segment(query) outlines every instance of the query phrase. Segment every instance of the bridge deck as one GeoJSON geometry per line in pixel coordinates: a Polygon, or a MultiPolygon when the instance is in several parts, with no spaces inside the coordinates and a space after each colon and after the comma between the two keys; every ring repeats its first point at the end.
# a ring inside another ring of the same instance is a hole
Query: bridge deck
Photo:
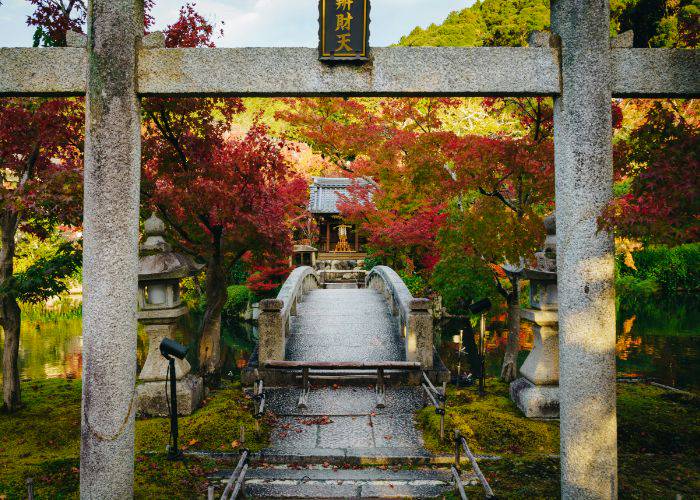
{"type": "Polygon", "coordinates": [[[287,342],[285,359],[295,361],[405,361],[405,351],[396,320],[391,314],[387,302],[381,294],[372,289],[321,289],[310,291],[298,305],[297,314],[292,320],[290,337],[287,342]]]}

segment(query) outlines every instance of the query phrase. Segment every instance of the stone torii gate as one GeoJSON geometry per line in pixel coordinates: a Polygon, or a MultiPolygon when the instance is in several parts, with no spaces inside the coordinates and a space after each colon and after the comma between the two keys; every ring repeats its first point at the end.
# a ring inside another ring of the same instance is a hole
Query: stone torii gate
{"type": "Polygon", "coordinates": [[[87,47],[45,48],[0,48],[0,96],[86,96],[85,190],[84,195],[84,351],[80,488],[82,499],[127,498],[133,496],[138,211],[141,154],[139,97],[144,95],[255,96],[553,96],[559,288],[561,423],[561,485],[563,498],[614,498],[617,494],[617,475],[613,245],[611,235],[597,231],[596,219],[612,195],[611,126],[611,98],[693,96],[700,94],[700,59],[698,50],[631,49],[609,35],[609,4],[607,0],[553,0],[551,20],[552,36],[536,36],[529,48],[374,48],[371,60],[362,66],[329,66],[319,62],[315,48],[218,48],[164,49],[143,42],[143,0],[92,0],[89,7],[87,47]]]}

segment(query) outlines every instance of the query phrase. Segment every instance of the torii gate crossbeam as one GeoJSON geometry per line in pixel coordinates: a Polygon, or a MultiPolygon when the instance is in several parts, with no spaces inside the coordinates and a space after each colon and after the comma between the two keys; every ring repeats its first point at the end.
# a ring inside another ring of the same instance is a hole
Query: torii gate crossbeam
{"type": "Polygon", "coordinates": [[[143,11],[142,0],[91,0],[87,48],[0,48],[0,95],[86,95],[84,230],[83,382],[81,462],[81,497],[87,499],[127,498],[133,495],[134,421],[138,213],[140,172],[140,126],[138,95],[351,96],[484,95],[553,95],[559,281],[562,497],[567,498],[616,498],[617,492],[613,244],[610,234],[597,231],[596,219],[612,195],[611,122],[610,100],[612,96],[665,97],[700,95],[700,58],[697,50],[610,48],[608,1],[553,0],[551,30],[559,37],[554,46],[522,48],[374,48],[372,60],[361,66],[327,66],[317,61],[315,49],[167,49],[142,47],[143,11]]]}

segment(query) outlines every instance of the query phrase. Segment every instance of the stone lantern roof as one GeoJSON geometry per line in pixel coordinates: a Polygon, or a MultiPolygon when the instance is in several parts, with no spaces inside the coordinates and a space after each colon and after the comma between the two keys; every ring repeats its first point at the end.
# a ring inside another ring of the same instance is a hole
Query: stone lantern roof
{"type": "Polygon", "coordinates": [[[173,251],[170,245],[164,240],[165,224],[153,213],[144,223],[144,240],[140,247],[140,252],[138,278],[140,282],[159,280],[180,279],[197,274],[204,266],[195,262],[190,256],[173,251]]]}

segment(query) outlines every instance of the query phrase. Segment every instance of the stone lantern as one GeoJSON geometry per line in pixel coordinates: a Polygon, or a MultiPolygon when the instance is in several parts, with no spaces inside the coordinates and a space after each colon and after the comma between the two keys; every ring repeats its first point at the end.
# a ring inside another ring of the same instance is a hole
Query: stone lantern
{"type": "MultiPolygon", "coordinates": [[[[168,416],[168,410],[164,384],[168,368],[168,362],[161,354],[158,347],[164,338],[173,338],[178,320],[188,312],[186,305],[182,303],[180,295],[180,282],[182,278],[195,275],[203,266],[197,264],[188,256],[173,251],[168,243],[164,240],[165,224],[154,214],[144,222],[144,240],[140,247],[138,284],[138,320],[143,325],[148,337],[149,346],[146,360],[138,379],[143,382],[137,386],[137,412],[139,416],[168,416]]],[[[190,373],[191,366],[186,359],[175,359],[176,368],[178,409],[179,414],[191,414],[198,406],[203,396],[203,379],[190,373]]]]}
{"type": "Polygon", "coordinates": [[[556,231],[554,214],[545,219],[547,234],[543,251],[535,253],[537,263],[535,269],[525,268],[521,273],[522,278],[530,281],[530,307],[521,309],[521,320],[533,324],[534,346],[520,369],[521,377],[510,384],[510,396],[527,418],[559,418],[559,385],[558,313],[556,258],[556,231]]]}

